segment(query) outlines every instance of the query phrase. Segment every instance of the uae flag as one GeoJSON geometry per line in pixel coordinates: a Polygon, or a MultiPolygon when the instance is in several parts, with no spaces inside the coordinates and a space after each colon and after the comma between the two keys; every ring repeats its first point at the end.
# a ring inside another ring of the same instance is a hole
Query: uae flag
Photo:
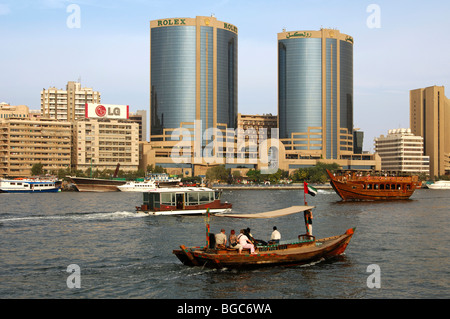
{"type": "Polygon", "coordinates": [[[317,189],[316,189],[313,187],[309,185],[305,182],[304,183],[304,193],[307,194],[314,196],[317,194],[317,189]]]}

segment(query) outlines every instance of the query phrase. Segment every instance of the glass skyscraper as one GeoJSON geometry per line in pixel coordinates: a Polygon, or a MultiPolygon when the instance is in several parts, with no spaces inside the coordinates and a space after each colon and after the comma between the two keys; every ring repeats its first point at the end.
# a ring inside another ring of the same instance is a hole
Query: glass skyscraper
{"type": "Polygon", "coordinates": [[[278,94],[279,135],[285,146],[286,150],[314,158],[339,159],[341,155],[350,155],[353,151],[353,38],[336,30],[322,29],[318,31],[299,31],[283,32],[278,34],[278,94]]]}
{"type": "Polygon", "coordinates": [[[214,17],[204,17],[200,16],[195,18],[171,18],[150,21],[150,87],[151,91],[150,116],[151,135],[160,135],[164,133],[164,129],[175,129],[180,127],[182,123],[193,123],[197,120],[201,122],[203,130],[213,127],[227,128],[236,128],[237,110],[237,28],[231,24],[219,21],[214,17]]]}

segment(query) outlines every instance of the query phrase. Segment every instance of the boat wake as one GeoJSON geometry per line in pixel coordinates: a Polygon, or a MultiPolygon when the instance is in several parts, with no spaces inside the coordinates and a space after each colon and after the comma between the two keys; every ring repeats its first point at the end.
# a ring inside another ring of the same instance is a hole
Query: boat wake
{"type": "Polygon", "coordinates": [[[39,221],[68,220],[112,220],[130,218],[139,218],[149,216],[144,213],[131,212],[125,211],[118,211],[116,212],[99,212],[77,213],[73,213],[57,215],[38,215],[18,217],[8,217],[0,218],[0,223],[7,222],[35,221],[39,221]]]}
{"type": "Polygon", "coordinates": [[[318,194],[333,194],[335,193],[334,190],[325,190],[319,189],[318,192],[318,194]]]}

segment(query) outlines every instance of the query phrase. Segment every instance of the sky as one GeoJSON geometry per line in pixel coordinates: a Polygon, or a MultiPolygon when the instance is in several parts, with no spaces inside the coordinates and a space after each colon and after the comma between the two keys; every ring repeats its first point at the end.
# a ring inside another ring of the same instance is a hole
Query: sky
{"type": "Polygon", "coordinates": [[[243,114],[277,114],[277,34],[282,31],[315,30],[322,28],[332,28],[354,37],[354,126],[364,132],[364,150],[373,152],[373,139],[395,128],[409,128],[409,90],[436,85],[450,89],[450,1],[444,0],[415,1],[411,0],[291,0],[221,0],[217,1],[125,0],[94,1],[90,0],[0,0],[0,101],[15,105],[26,105],[33,109],[40,110],[40,91],[44,88],[55,87],[64,90],[68,81],[80,81],[83,87],[89,87],[101,92],[101,102],[107,104],[128,104],[131,111],[149,110],[149,21],[163,18],[209,16],[213,14],[219,20],[238,26],[238,111],[243,114]]]}

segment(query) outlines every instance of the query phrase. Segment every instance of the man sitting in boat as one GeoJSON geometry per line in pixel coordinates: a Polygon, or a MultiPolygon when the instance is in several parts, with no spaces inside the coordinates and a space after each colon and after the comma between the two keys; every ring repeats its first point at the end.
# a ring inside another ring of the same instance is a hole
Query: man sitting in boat
{"type": "Polygon", "coordinates": [[[278,231],[276,226],[274,226],[273,229],[273,231],[271,235],[271,240],[270,238],[269,244],[275,244],[279,243],[280,239],[281,239],[281,235],[279,231],[278,231]]]}
{"type": "Polygon", "coordinates": [[[225,230],[223,229],[221,229],[221,232],[215,235],[216,248],[222,249],[226,249],[227,239],[227,235],[226,237],[225,230]]]}
{"type": "Polygon", "coordinates": [[[255,252],[255,247],[251,242],[247,236],[245,234],[245,230],[241,228],[240,233],[237,238],[241,247],[239,249],[239,254],[241,254],[242,250],[245,249],[250,249],[251,254],[254,254],[255,252]]]}
{"type": "Polygon", "coordinates": [[[267,245],[267,242],[263,240],[259,239],[255,239],[251,233],[250,230],[250,228],[248,228],[244,230],[244,233],[253,245],[258,246],[256,245],[260,245],[264,246],[267,245]]]}

